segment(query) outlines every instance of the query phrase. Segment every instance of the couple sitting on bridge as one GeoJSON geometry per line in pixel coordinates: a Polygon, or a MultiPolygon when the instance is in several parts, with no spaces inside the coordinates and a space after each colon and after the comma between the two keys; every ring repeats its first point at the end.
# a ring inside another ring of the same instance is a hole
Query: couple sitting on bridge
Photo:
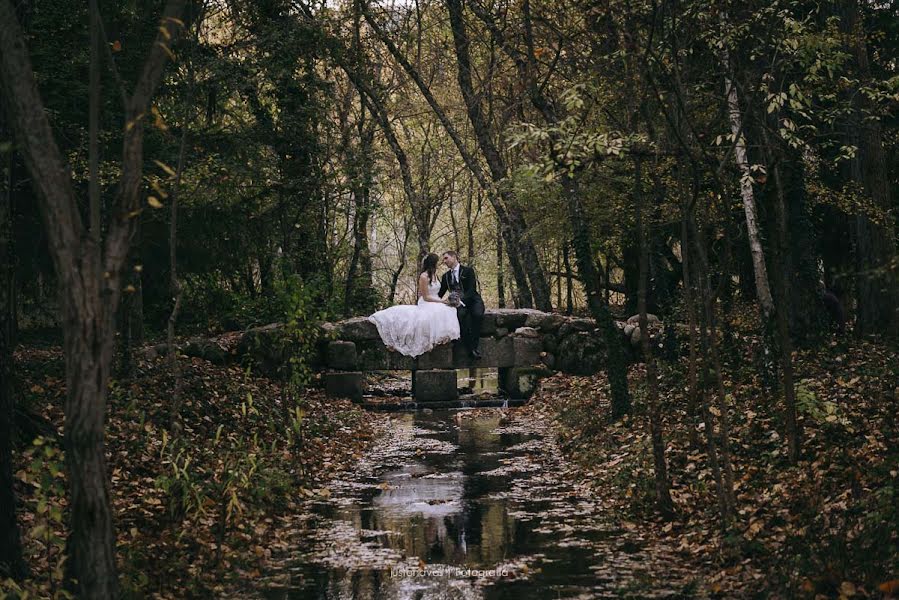
{"type": "Polygon", "coordinates": [[[436,273],[439,258],[435,253],[428,254],[423,260],[418,283],[418,299],[416,305],[396,305],[372,314],[368,319],[375,324],[382,339],[387,347],[408,356],[415,357],[425,353],[438,345],[460,338],[473,359],[481,358],[479,347],[480,334],[485,308],[478,290],[477,278],[473,268],[461,265],[456,252],[448,251],[443,254],[442,261],[448,270],[438,280],[436,273]]]}

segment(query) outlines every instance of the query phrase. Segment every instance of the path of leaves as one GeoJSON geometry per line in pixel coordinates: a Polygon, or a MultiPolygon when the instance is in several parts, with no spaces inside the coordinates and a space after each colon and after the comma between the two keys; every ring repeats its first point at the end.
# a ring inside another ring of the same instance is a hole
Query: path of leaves
{"type": "Polygon", "coordinates": [[[674,545],[702,574],[706,590],[720,597],[820,598],[893,597],[899,592],[899,435],[896,418],[899,413],[899,354],[887,346],[843,340],[799,352],[794,356],[801,424],[804,431],[804,454],[798,466],[788,465],[778,394],[764,389],[751,365],[757,339],[744,336],[726,368],[739,520],[729,532],[722,532],[716,510],[714,486],[704,449],[689,446],[685,362],[661,365],[661,395],[672,495],[678,514],[671,523],[658,519],[653,506],[652,461],[643,397],[645,372],[640,364],[631,368],[630,379],[635,401],[634,417],[609,425],[606,377],[577,377],[558,375],[545,380],[530,405],[516,410],[536,421],[549,422],[566,455],[581,467],[581,475],[605,507],[627,515],[652,544],[661,539],[674,545]]]}

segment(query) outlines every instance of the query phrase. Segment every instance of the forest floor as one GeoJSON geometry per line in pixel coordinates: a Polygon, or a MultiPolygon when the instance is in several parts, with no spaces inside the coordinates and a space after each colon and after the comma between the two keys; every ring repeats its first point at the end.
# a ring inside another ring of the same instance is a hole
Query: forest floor
{"type": "Polygon", "coordinates": [[[515,410],[551,421],[564,453],[575,462],[609,510],[625,514],[644,532],[692,557],[709,593],[718,597],[793,598],[899,597],[899,401],[899,354],[894,349],[853,340],[831,341],[816,350],[796,352],[795,369],[803,439],[802,459],[795,466],[789,463],[781,414],[782,400],[759,383],[751,362],[758,340],[741,337],[728,365],[726,384],[738,515],[727,531],[721,529],[712,474],[708,465],[702,425],[698,425],[699,448],[690,443],[686,397],[686,359],[673,363],[660,362],[660,390],[671,492],[677,515],[671,521],[660,519],[654,505],[653,468],[645,400],[645,368],[634,364],[629,374],[634,404],[634,416],[609,426],[606,377],[576,377],[559,374],[544,380],[530,404],[515,410]]]}
{"type": "MultiPolygon", "coordinates": [[[[282,402],[286,391],[279,383],[249,374],[239,367],[217,366],[201,359],[181,357],[182,432],[175,437],[168,433],[174,387],[165,358],[138,360],[127,384],[113,380],[107,412],[106,442],[123,598],[190,598],[233,597],[246,591],[247,584],[269,568],[272,554],[287,547],[297,528],[303,527],[299,498],[328,495],[327,482],[341,471],[351,468],[378,436],[386,415],[367,413],[349,401],[326,398],[320,390],[305,390],[299,399],[303,411],[289,414],[282,402]],[[290,446],[286,440],[298,429],[301,433],[290,446]]],[[[64,476],[60,453],[65,389],[63,357],[60,348],[28,348],[15,353],[20,402],[51,425],[36,443],[18,454],[17,491],[27,559],[33,574],[24,586],[32,597],[54,597],[62,579],[60,557],[64,549],[64,476]]]]}
{"type": "MultiPolygon", "coordinates": [[[[635,410],[630,418],[609,426],[605,376],[578,377],[559,374],[544,380],[529,405],[509,410],[516,420],[546,421],[574,471],[593,491],[595,502],[646,541],[672,550],[699,575],[697,594],[724,598],[861,597],[889,598],[899,593],[899,471],[899,404],[899,354],[885,347],[845,339],[795,356],[804,440],[802,461],[789,465],[777,397],[758,382],[751,359],[755,341],[745,337],[729,357],[727,389],[739,517],[726,531],[720,527],[714,485],[703,448],[691,446],[687,417],[685,361],[659,363],[668,463],[677,515],[671,522],[660,519],[654,510],[651,455],[645,406],[644,367],[636,364],[629,369],[635,410]]],[[[308,499],[328,499],[332,479],[348,475],[389,431],[390,416],[364,411],[347,401],[328,399],[315,389],[301,393],[302,413],[285,411],[285,388],[276,382],[196,358],[181,358],[182,432],[173,438],[168,432],[174,387],[164,358],[138,360],[128,384],[113,381],[107,417],[107,450],[124,597],[193,598],[245,596],[252,582],[284,567],[276,563],[306,526],[308,499]]],[[[64,476],[59,452],[65,382],[60,348],[31,348],[16,352],[19,399],[51,425],[46,436],[17,456],[21,523],[33,576],[25,586],[35,597],[52,597],[62,581],[59,559],[64,549],[64,476]]]]}

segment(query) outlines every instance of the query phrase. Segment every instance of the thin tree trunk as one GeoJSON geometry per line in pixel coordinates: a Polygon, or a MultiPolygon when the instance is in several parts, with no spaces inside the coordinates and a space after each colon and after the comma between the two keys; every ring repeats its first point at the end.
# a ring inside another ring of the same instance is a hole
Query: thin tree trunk
{"type": "Polygon", "coordinates": [[[699,449],[700,445],[696,427],[698,389],[697,388],[697,366],[699,341],[697,327],[698,325],[696,311],[690,250],[688,228],[689,209],[685,201],[681,206],[681,248],[684,291],[684,300],[688,316],[689,338],[689,348],[687,386],[687,421],[688,433],[691,447],[699,449]]]}
{"type": "Polygon", "coordinates": [[[573,229],[573,242],[577,267],[585,290],[588,307],[602,333],[607,350],[606,370],[610,388],[612,419],[618,419],[630,412],[631,405],[627,382],[627,366],[618,328],[613,321],[609,307],[603,301],[591,249],[588,217],[581,203],[576,179],[562,175],[563,195],[566,200],[570,223],[573,229]]]}
{"type": "Polygon", "coordinates": [[[561,247],[556,247],[556,273],[554,274],[555,278],[556,292],[556,307],[560,308],[563,306],[562,295],[562,278],[561,274],[562,270],[562,251],[561,247]]]}
{"type": "MultiPolygon", "coordinates": [[[[8,174],[0,196],[0,578],[11,577],[16,580],[21,580],[27,575],[28,569],[23,557],[20,533],[17,521],[13,471],[13,444],[15,401],[13,394],[13,381],[14,373],[12,358],[16,335],[15,302],[15,254],[12,222],[13,214],[12,197],[14,153],[9,152],[8,174]]],[[[8,137],[5,130],[3,138],[8,137]]]]}
{"type": "MultiPolygon", "coordinates": [[[[880,217],[872,220],[872,215],[861,212],[855,216],[857,307],[856,333],[860,335],[880,334],[895,338],[899,336],[899,263],[894,232],[895,219],[891,215],[891,200],[889,174],[883,143],[881,119],[870,116],[872,103],[863,92],[857,91],[853,96],[854,111],[859,115],[860,124],[857,131],[859,152],[856,157],[856,177],[863,185],[880,217]]],[[[864,26],[858,0],[846,0],[842,22],[862,85],[868,85],[872,78],[864,26]]]]}
{"type": "Polygon", "coordinates": [[[773,258],[776,284],[774,288],[777,299],[776,315],[779,353],[781,361],[781,382],[784,404],[784,412],[789,459],[792,464],[797,464],[801,450],[801,434],[798,423],[794,383],[792,357],[793,344],[789,328],[788,317],[790,304],[788,295],[789,283],[787,273],[792,273],[792,264],[787,237],[787,226],[783,184],[779,165],[770,161],[776,190],[774,201],[775,213],[775,241],[773,258]]]}
{"type": "MultiPolygon", "coordinates": [[[[700,311],[699,327],[700,331],[700,339],[704,355],[702,363],[702,386],[700,407],[704,426],[708,459],[716,487],[718,506],[722,529],[726,531],[730,524],[733,515],[721,468],[718,445],[715,438],[715,421],[711,411],[708,386],[711,378],[708,354],[708,345],[707,324],[704,311],[700,311]]],[[[697,286],[700,290],[700,296],[705,295],[700,282],[697,286]]],[[[697,282],[701,279],[701,275],[697,274],[697,282]]]]}
{"type": "Polygon", "coordinates": [[[725,49],[722,53],[722,62],[728,74],[724,77],[728,117],[731,133],[734,138],[734,155],[736,164],[741,174],[740,187],[754,274],[757,297],[761,307],[763,319],[767,321],[772,317],[774,305],[770,290],[764,253],[761,242],[753,189],[753,179],[747,155],[745,138],[743,134],[744,129],[736,86],[730,75],[729,55],[725,49]]]}
{"type": "MultiPolygon", "coordinates": [[[[729,413],[717,338],[717,325],[715,315],[715,298],[710,283],[709,265],[705,249],[705,242],[699,228],[693,228],[692,235],[697,256],[698,278],[703,318],[701,329],[704,341],[704,365],[706,369],[710,358],[714,372],[718,398],[718,418],[720,433],[720,461],[723,478],[723,492],[727,505],[727,514],[732,517],[735,513],[734,478],[731,459],[729,413]]],[[[708,371],[706,371],[706,386],[708,383],[708,371]]]]}
{"type": "MultiPolygon", "coordinates": [[[[175,345],[175,329],[181,306],[183,287],[178,276],[177,261],[177,243],[178,211],[185,159],[190,127],[194,120],[194,109],[193,105],[195,82],[193,60],[188,58],[188,91],[186,99],[186,117],[182,126],[175,176],[170,201],[169,253],[170,271],[170,291],[173,302],[172,309],[167,322],[167,338],[169,370],[173,384],[170,420],[170,429],[174,432],[181,432],[181,382],[177,351],[175,345]]],[[[265,287],[260,274],[260,288],[265,287]]]]}
{"type": "Polygon", "coordinates": [[[501,227],[501,223],[499,217],[497,217],[497,232],[496,247],[497,269],[497,284],[498,306],[500,308],[505,308],[506,304],[504,282],[503,240],[499,230],[501,227]]]}
{"type": "MultiPolygon", "coordinates": [[[[507,177],[507,167],[501,155],[493,142],[490,129],[483,113],[479,96],[474,93],[469,48],[470,43],[463,16],[461,0],[447,0],[446,4],[449,15],[456,53],[458,82],[472,127],[474,133],[489,168],[494,184],[502,182],[507,177]]],[[[530,285],[529,291],[519,284],[519,291],[523,302],[530,304],[531,294],[536,307],[545,311],[551,311],[551,292],[533,242],[526,236],[527,228],[523,215],[508,192],[501,192],[506,200],[508,219],[513,237],[518,243],[515,249],[510,249],[510,260],[513,251],[517,251],[530,285]]],[[[514,271],[515,263],[510,261],[514,271]]]]}
{"type": "Polygon", "coordinates": [[[642,351],[646,368],[648,399],[649,425],[654,465],[654,476],[657,502],[660,513],[667,518],[671,517],[674,511],[670,491],[665,454],[665,444],[662,429],[658,379],[656,362],[651,348],[647,312],[647,293],[649,270],[649,242],[643,207],[642,178],[642,159],[639,155],[635,158],[634,187],[634,198],[640,247],[640,271],[638,297],[638,304],[642,351]]]}
{"type": "MultiPolygon", "coordinates": [[[[500,221],[499,231],[508,251],[508,258],[514,279],[519,289],[523,290],[527,305],[531,306],[531,292],[528,283],[529,275],[522,261],[527,261],[531,251],[521,253],[520,246],[530,244],[529,240],[522,240],[522,219],[516,219],[512,205],[513,199],[508,192],[497,192],[496,185],[505,175],[504,168],[496,170],[497,165],[495,159],[491,167],[492,181],[488,179],[480,164],[468,150],[450,119],[418,72],[400,51],[367,10],[363,10],[363,14],[373,31],[419,89],[443,127],[452,140],[464,162],[484,190],[500,221]]],[[[488,133],[487,138],[479,137],[478,142],[484,157],[493,145],[488,133]]],[[[480,104],[474,97],[466,99],[466,106],[470,104],[477,112],[476,120],[483,121],[480,115],[480,104]]],[[[540,266],[539,262],[529,266],[535,271],[534,276],[539,281],[540,266]]],[[[467,36],[462,22],[462,32],[467,53],[467,36]]],[[[499,158],[499,154],[494,151],[490,153],[490,157],[499,158]]],[[[472,88],[469,74],[467,90],[472,88]]],[[[461,20],[461,8],[459,10],[461,20]]]]}
{"type": "MultiPolygon", "coordinates": [[[[566,282],[566,298],[565,309],[566,315],[572,315],[574,310],[573,303],[573,276],[570,259],[570,250],[572,243],[568,240],[566,240],[563,250],[563,260],[566,282]]],[[[607,288],[605,298],[606,303],[608,306],[608,290],[607,288]]]]}

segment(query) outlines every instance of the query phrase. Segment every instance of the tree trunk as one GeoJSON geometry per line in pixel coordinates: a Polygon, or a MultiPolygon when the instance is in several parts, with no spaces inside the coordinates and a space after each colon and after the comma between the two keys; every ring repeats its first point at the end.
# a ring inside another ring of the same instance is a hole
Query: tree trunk
{"type": "Polygon", "coordinates": [[[504,283],[503,254],[503,242],[502,237],[499,231],[501,224],[499,217],[497,217],[497,230],[496,248],[497,270],[497,284],[498,306],[500,308],[505,308],[506,305],[504,283]]]}
{"type": "Polygon", "coordinates": [[[67,543],[66,583],[78,597],[89,600],[118,598],[115,545],[104,450],[104,425],[108,381],[114,346],[114,312],[120,298],[121,277],[134,227],[133,215],[140,208],[143,159],[143,121],[171,50],[167,46],[180,32],[184,0],[169,0],[164,9],[159,32],[145,62],[130,99],[126,99],[122,170],[116,212],[112,215],[103,250],[84,225],[78,210],[70,172],[55,141],[38,90],[24,38],[10,1],[2,0],[0,4],[0,80],[6,112],[35,187],[59,284],[59,299],[62,311],[66,368],[65,432],[64,443],[69,490],[69,532],[67,543]]]}
{"type": "Polygon", "coordinates": [[[69,557],[67,579],[76,580],[82,597],[99,598],[116,598],[118,593],[113,522],[109,497],[108,478],[104,447],[104,422],[109,368],[113,352],[112,336],[113,320],[98,302],[79,297],[64,302],[66,364],[68,393],[65,405],[66,428],[64,441],[70,500],[70,532],[65,549],[69,557]]]}
{"type": "Polygon", "coordinates": [[[709,262],[706,254],[704,237],[698,227],[691,231],[697,258],[697,278],[702,310],[701,333],[703,345],[705,376],[705,386],[709,381],[709,361],[714,370],[715,382],[718,394],[718,420],[720,432],[719,456],[723,480],[721,489],[726,505],[726,520],[735,514],[734,481],[730,444],[730,432],[727,401],[723,380],[723,374],[717,338],[717,325],[715,315],[715,307],[716,297],[710,284],[709,262]]]}
{"type": "MultiPolygon", "coordinates": [[[[16,502],[13,472],[13,429],[15,406],[12,383],[14,374],[12,356],[16,335],[16,327],[14,294],[15,288],[15,256],[12,224],[13,212],[12,201],[13,169],[13,153],[9,151],[8,170],[0,197],[0,578],[9,577],[19,581],[26,576],[28,570],[22,554],[22,547],[16,512],[16,502]]],[[[5,139],[8,135],[4,123],[0,122],[5,139]]]]}
{"type": "Polygon", "coordinates": [[[585,292],[589,310],[602,332],[607,351],[606,370],[610,388],[612,419],[618,419],[630,412],[631,405],[627,382],[627,367],[620,336],[608,306],[603,302],[595,264],[592,255],[588,217],[582,205],[576,179],[563,175],[562,180],[563,192],[573,232],[573,242],[577,267],[585,292]]]}
{"type": "MultiPolygon", "coordinates": [[[[473,88],[469,48],[469,40],[462,12],[461,0],[447,0],[446,4],[449,15],[458,66],[458,82],[474,134],[486,161],[495,185],[499,185],[507,177],[507,167],[501,155],[493,142],[491,131],[483,114],[480,99],[475,93],[473,88]]],[[[526,289],[515,273],[522,300],[529,303],[531,294],[538,309],[548,311],[552,310],[551,299],[551,291],[534,245],[527,235],[527,226],[523,215],[509,192],[501,191],[507,209],[511,240],[517,247],[509,247],[510,261],[514,271],[521,267],[526,274],[530,289],[526,289]],[[512,259],[515,252],[519,254],[514,258],[524,263],[518,267],[512,259]]]]}
{"type": "MultiPolygon", "coordinates": [[[[572,315],[574,310],[573,303],[573,276],[570,259],[570,250],[572,243],[568,240],[566,240],[563,250],[563,260],[566,282],[566,294],[565,311],[566,315],[572,315]]],[[[607,288],[604,300],[608,306],[608,288],[607,288]]]]}
{"type": "MultiPolygon", "coordinates": [[[[514,280],[519,289],[523,290],[527,306],[531,306],[531,292],[528,283],[528,272],[522,262],[530,252],[521,253],[520,246],[530,244],[529,240],[521,240],[520,227],[514,227],[507,208],[513,198],[507,193],[497,193],[496,185],[504,176],[504,168],[500,180],[496,179],[495,171],[491,170],[492,181],[488,180],[478,160],[470,153],[444,110],[418,72],[399,50],[390,38],[368,11],[363,9],[363,14],[375,34],[387,48],[391,54],[417,86],[456,147],[465,164],[481,185],[495,211],[500,224],[499,233],[506,246],[509,262],[514,280]]],[[[494,147],[488,133],[486,139],[479,137],[478,142],[482,150],[494,147]]],[[[475,98],[464,98],[468,107],[470,101],[477,111],[477,119],[482,122],[480,114],[480,103],[475,98]]],[[[459,17],[467,60],[467,34],[461,21],[461,8],[458,8],[459,17]]],[[[536,263],[534,277],[539,281],[541,269],[539,263],[536,263]]],[[[470,75],[469,73],[467,89],[471,89],[470,75]]],[[[449,7],[452,12],[456,7],[449,7]]]]}
{"type": "Polygon", "coordinates": [[[801,436],[798,424],[793,372],[792,355],[793,348],[788,319],[790,305],[788,292],[790,285],[787,274],[792,272],[792,264],[787,237],[787,225],[783,183],[779,165],[769,160],[773,175],[775,187],[774,201],[775,217],[773,225],[776,243],[772,245],[774,249],[775,292],[777,299],[776,318],[781,371],[781,385],[784,403],[784,416],[789,459],[792,464],[798,463],[801,447],[801,436]]]}
{"type": "MultiPolygon", "coordinates": [[[[857,309],[856,333],[860,335],[880,334],[893,338],[899,336],[899,266],[894,232],[894,219],[890,216],[891,204],[889,174],[883,144],[883,133],[880,119],[871,115],[872,103],[863,92],[857,91],[853,95],[854,110],[859,116],[857,166],[856,172],[879,217],[861,212],[855,216],[857,309]]],[[[862,85],[869,84],[872,78],[864,27],[858,0],[847,0],[842,22],[862,85]]]]}
{"type": "MultiPolygon", "coordinates": [[[[681,207],[681,247],[684,294],[684,301],[688,316],[689,338],[689,348],[687,386],[687,427],[691,448],[698,449],[700,445],[696,427],[698,390],[697,381],[697,367],[699,339],[698,339],[695,291],[693,280],[688,228],[689,210],[687,202],[682,202],[681,207]]],[[[698,188],[694,188],[694,193],[698,193],[698,188]]]]}
{"type": "Polygon", "coordinates": [[[646,375],[648,394],[649,425],[654,465],[654,476],[657,502],[660,513],[666,517],[671,517],[674,511],[670,491],[665,454],[665,444],[662,429],[657,368],[650,341],[647,312],[647,294],[649,267],[650,244],[648,239],[647,226],[644,219],[642,184],[642,159],[639,155],[635,158],[634,187],[634,199],[639,236],[640,256],[639,263],[640,271],[638,297],[638,304],[642,351],[646,368],[646,375]]]}
{"type": "MultiPolygon", "coordinates": [[[[178,353],[175,346],[175,329],[180,310],[183,292],[183,288],[178,275],[177,249],[178,213],[182,181],[189,130],[194,118],[193,102],[195,86],[195,78],[192,58],[188,58],[188,92],[186,102],[186,117],[182,125],[175,175],[170,201],[169,246],[170,279],[169,284],[173,302],[172,308],[167,321],[167,356],[172,384],[172,396],[169,428],[174,432],[180,432],[181,428],[180,414],[181,410],[181,382],[178,359],[178,353]]],[[[264,292],[265,282],[260,268],[260,287],[264,292]]]]}
{"type": "MultiPolygon", "coordinates": [[[[735,161],[741,176],[740,187],[754,274],[757,298],[761,306],[763,319],[767,321],[771,316],[774,310],[757,218],[753,187],[753,178],[748,159],[744,130],[744,125],[736,85],[731,75],[732,70],[729,53],[725,47],[721,52],[721,62],[725,72],[724,82],[728,119],[733,140],[735,161]]],[[[722,13],[719,18],[724,22],[728,18],[722,13]]]]}

